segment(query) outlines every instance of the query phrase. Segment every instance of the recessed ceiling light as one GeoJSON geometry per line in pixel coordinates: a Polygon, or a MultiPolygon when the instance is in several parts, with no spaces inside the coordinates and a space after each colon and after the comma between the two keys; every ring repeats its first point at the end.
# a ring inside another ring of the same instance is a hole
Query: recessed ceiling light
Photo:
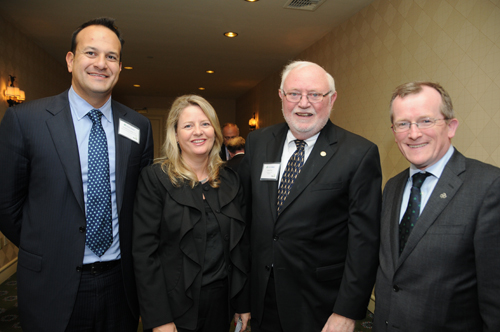
{"type": "Polygon", "coordinates": [[[235,38],[234,37],[238,36],[238,33],[232,32],[226,32],[225,31],[224,36],[231,38],[235,38]]]}
{"type": "Polygon", "coordinates": [[[201,90],[205,90],[205,88],[204,87],[200,87],[197,89],[201,90]]]}
{"type": "Polygon", "coordinates": [[[244,0],[247,2],[256,2],[260,0],[258,0],[244,0]]]}
{"type": "Polygon", "coordinates": [[[138,84],[134,84],[133,86],[138,88],[139,87],[141,86],[138,84]]]}
{"type": "Polygon", "coordinates": [[[131,70],[134,68],[130,66],[126,66],[125,68],[124,66],[124,69],[131,70]]]}
{"type": "Polygon", "coordinates": [[[207,70],[206,73],[212,74],[215,72],[212,70],[207,70]]]}

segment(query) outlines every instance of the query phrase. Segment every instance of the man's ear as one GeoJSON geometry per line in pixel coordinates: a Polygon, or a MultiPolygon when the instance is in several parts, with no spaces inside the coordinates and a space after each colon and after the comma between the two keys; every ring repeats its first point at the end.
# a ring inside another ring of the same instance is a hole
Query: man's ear
{"type": "Polygon", "coordinates": [[[68,72],[72,73],[72,70],[74,58],[74,54],[72,52],[68,52],[66,56],[66,60],[68,69],[68,72]]]}

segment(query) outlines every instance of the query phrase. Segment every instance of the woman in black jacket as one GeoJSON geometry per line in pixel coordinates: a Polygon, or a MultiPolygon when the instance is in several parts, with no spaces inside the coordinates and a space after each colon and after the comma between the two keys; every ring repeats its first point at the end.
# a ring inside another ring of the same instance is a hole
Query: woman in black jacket
{"type": "Polygon", "coordinates": [[[243,196],[238,176],[230,169],[225,167],[219,156],[222,138],[219,122],[213,107],[201,96],[187,95],[176,99],[169,113],[166,130],[167,134],[163,149],[165,156],[142,171],[138,184],[134,213],[133,248],[134,263],[143,327],[155,331],[225,331],[229,330],[230,312],[236,312],[235,319],[242,318],[244,329],[249,318],[249,283],[247,276],[249,265],[249,249],[245,229],[243,196]]]}

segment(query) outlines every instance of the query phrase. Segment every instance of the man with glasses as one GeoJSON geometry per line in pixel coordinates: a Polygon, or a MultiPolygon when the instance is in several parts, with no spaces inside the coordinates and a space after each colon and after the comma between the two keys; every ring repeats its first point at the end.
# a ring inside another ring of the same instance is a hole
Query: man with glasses
{"type": "Polygon", "coordinates": [[[373,331],[500,331],[500,169],[463,156],[450,144],[459,124],[455,116],[450,96],[439,84],[428,82],[410,82],[397,87],[391,99],[391,121],[395,140],[405,158],[411,163],[409,168],[388,181],[384,190],[381,225],[380,265],[376,282],[376,305],[373,331]]]}
{"type": "Polygon", "coordinates": [[[333,124],[329,119],[337,95],[333,78],[323,68],[311,62],[297,61],[285,66],[279,91],[285,123],[264,128],[253,132],[248,136],[245,155],[239,169],[247,199],[251,237],[252,259],[251,281],[252,291],[252,331],[318,332],[353,331],[355,319],[364,319],[378,264],[379,230],[379,219],[381,199],[381,172],[378,149],[374,144],[333,124]]]}

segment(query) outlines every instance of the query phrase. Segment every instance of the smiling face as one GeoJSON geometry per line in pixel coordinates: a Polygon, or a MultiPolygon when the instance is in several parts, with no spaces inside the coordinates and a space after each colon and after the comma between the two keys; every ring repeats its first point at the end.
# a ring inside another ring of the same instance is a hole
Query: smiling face
{"type": "Polygon", "coordinates": [[[293,69],[286,78],[283,84],[283,89],[286,94],[294,92],[303,95],[299,102],[289,102],[281,90],[279,90],[279,95],[282,101],[282,105],[283,115],[293,135],[298,139],[306,139],[313,136],[321,130],[328,121],[332,107],[337,96],[336,92],[325,96],[321,102],[317,103],[310,103],[305,95],[312,92],[324,94],[330,91],[329,84],[326,76],[326,72],[320,67],[315,65],[309,65],[309,66],[293,69]]]}
{"type": "Polygon", "coordinates": [[[72,74],[72,86],[76,93],[94,107],[99,108],[108,100],[111,95],[112,90],[118,80],[121,69],[121,63],[119,57],[121,49],[121,44],[116,34],[108,28],[98,25],[92,25],[85,28],[79,32],[76,38],[76,48],[75,53],[68,52],[66,58],[68,69],[72,74]]]}
{"type": "MultiPolygon", "coordinates": [[[[447,152],[451,144],[451,138],[454,137],[458,124],[458,120],[454,118],[447,121],[437,121],[433,127],[425,129],[420,129],[413,123],[409,131],[398,133],[394,133],[396,143],[404,157],[419,169],[423,170],[439,161],[447,152]]],[[[410,94],[402,98],[398,96],[394,100],[392,104],[393,118],[393,122],[405,121],[414,123],[423,118],[445,119],[441,113],[440,108],[442,101],[440,94],[434,89],[424,85],[421,92],[414,94],[410,94]]]]}
{"type": "Polygon", "coordinates": [[[208,157],[215,141],[215,136],[214,129],[209,119],[199,106],[192,105],[187,107],[180,113],[176,130],[176,136],[181,152],[182,158],[190,165],[196,165],[208,161],[208,157]]]}

